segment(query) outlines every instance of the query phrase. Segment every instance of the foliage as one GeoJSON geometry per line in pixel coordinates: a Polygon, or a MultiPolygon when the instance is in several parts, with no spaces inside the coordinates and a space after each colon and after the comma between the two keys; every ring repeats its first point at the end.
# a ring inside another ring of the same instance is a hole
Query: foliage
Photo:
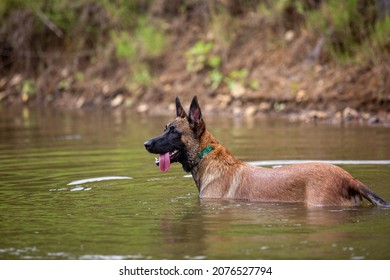
{"type": "MultiPolygon", "coordinates": [[[[307,22],[307,26],[312,30],[325,34],[327,38],[330,55],[335,59],[339,59],[351,57],[355,51],[358,45],[366,37],[369,30],[365,18],[368,15],[364,15],[358,10],[358,0],[347,0],[345,1],[329,0],[326,4],[322,5],[320,9],[309,14],[307,22]]],[[[368,14],[372,13],[370,8],[364,12],[368,14]]]]}
{"type": "Polygon", "coordinates": [[[135,41],[138,43],[140,51],[143,55],[148,56],[157,56],[161,55],[164,51],[167,45],[167,35],[162,31],[157,28],[157,27],[150,23],[150,19],[144,18],[140,18],[138,25],[135,30],[135,41]]]}
{"type": "MultiPolygon", "coordinates": [[[[250,69],[236,65],[233,70],[229,62],[229,55],[234,48],[246,43],[246,38],[236,31],[247,26],[254,27],[250,32],[256,32],[262,28],[267,28],[263,39],[268,46],[284,47],[291,42],[283,39],[289,30],[298,38],[302,34],[310,36],[310,43],[321,38],[321,58],[335,63],[352,62],[372,62],[378,64],[388,60],[390,52],[390,20],[389,11],[378,11],[377,0],[281,0],[267,1],[263,0],[203,1],[184,0],[180,1],[133,0],[82,0],[78,1],[56,0],[1,0],[0,5],[0,72],[8,77],[20,72],[26,80],[19,84],[19,92],[27,100],[41,91],[42,83],[34,82],[38,76],[43,77],[49,73],[54,76],[61,72],[56,67],[67,68],[71,74],[50,79],[56,85],[46,88],[70,89],[69,76],[74,77],[72,81],[87,82],[92,76],[100,78],[118,65],[129,72],[125,84],[133,92],[147,87],[153,84],[155,75],[163,66],[162,60],[169,49],[170,36],[171,32],[180,38],[181,34],[203,38],[190,46],[184,56],[186,61],[186,70],[195,75],[202,75],[205,79],[205,85],[213,90],[226,87],[231,91],[236,88],[257,90],[260,86],[256,80],[252,80],[250,69]],[[184,31],[181,22],[191,29],[184,31]],[[95,71],[85,71],[89,67],[99,69],[95,71]],[[180,2],[180,7],[172,7],[180,2]]],[[[283,105],[276,105],[280,109],[283,105]]]]}
{"type": "Polygon", "coordinates": [[[261,12],[268,19],[276,18],[275,17],[275,15],[281,14],[286,7],[290,2],[290,0],[275,0],[273,1],[260,1],[258,7],[259,12],[261,12]]]}
{"type": "Polygon", "coordinates": [[[138,23],[132,33],[123,30],[111,32],[111,38],[115,45],[116,55],[117,59],[126,59],[132,66],[132,75],[130,84],[130,88],[136,88],[140,85],[143,86],[143,85],[147,86],[151,84],[153,80],[153,76],[147,64],[142,61],[146,58],[152,58],[163,54],[168,44],[167,36],[145,18],[140,18],[138,23]]]}
{"type": "Polygon", "coordinates": [[[216,4],[214,9],[210,9],[211,18],[209,26],[210,30],[210,36],[214,39],[217,44],[222,46],[227,47],[236,33],[237,27],[237,19],[230,14],[225,7],[216,4]]]}
{"type": "MultiPolygon", "coordinates": [[[[377,6],[378,1],[372,0],[346,0],[342,1],[336,0],[324,0],[316,1],[304,0],[300,1],[290,0],[277,0],[273,1],[261,1],[257,9],[264,17],[269,22],[283,28],[296,28],[297,22],[300,24],[299,28],[307,28],[311,33],[317,36],[326,38],[326,47],[324,51],[332,61],[341,63],[362,58],[379,61],[381,57],[388,56],[389,52],[387,35],[390,31],[389,20],[389,10],[387,13],[387,17],[381,16],[377,6]]],[[[381,11],[384,15],[386,11],[381,11]]]]}
{"type": "Polygon", "coordinates": [[[206,81],[214,90],[218,88],[224,78],[223,74],[221,73],[220,68],[222,60],[220,56],[213,53],[214,43],[205,41],[199,40],[184,54],[187,59],[187,70],[196,73],[206,69],[207,75],[206,81]]]}
{"type": "Polygon", "coordinates": [[[124,31],[118,31],[114,32],[111,32],[111,38],[113,41],[115,45],[115,49],[117,58],[122,59],[122,58],[132,60],[135,56],[137,47],[134,40],[129,34],[128,32],[124,31]]]}
{"type": "Polygon", "coordinates": [[[213,90],[216,90],[220,85],[223,82],[224,78],[223,74],[217,69],[213,69],[215,70],[210,71],[206,80],[209,85],[210,85],[213,90]]]}
{"type": "Polygon", "coordinates": [[[244,85],[245,84],[248,77],[249,73],[248,69],[244,68],[243,69],[237,70],[235,70],[229,73],[229,74],[225,79],[225,81],[230,89],[232,89],[238,84],[244,85]]]}
{"type": "MultiPolygon", "coordinates": [[[[35,39],[23,41],[23,48],[30,48],[22,51],[18,46],[18,41],[12,41],[6,42],[15,48],[14,52],[21,52],[16,56],[23,56],[23,52],[37,49],[42,53],[51,48],[60,47],[64,55],[70,55],[75,58],[92,55],[97,55],[97,48],[107,48],[114,42],[116,57],[120,59],[131,59],[140,54],[144,57],[161,55],[167,44],[165,33],[154,26],[146,17],[146,11],[142,10],[143,4],[136,0],[118,0],[114,1],[106,0],[81,0],[76,2],[64,0],[47,1],[43,0],[2,0],[0,4],[0,22],[7,23],[7,17],[12,16],[13,11],[25,11],[33,21],[33,27],[29,26],[23,33],[18,34],[18,37],[33,38],[35,39]]],[[[15,40],[16,36],[6,34],[12,32],[12,20],[9,28],[6,24],[2,24],[3,36],[9,40],[15,40]]],[[[46,59],[44,55],[33,54],[43,60],[46,59]]],[[[31,61],[25,60],[25,65],[31,65],[31,61]]]]}
{"type": "Polygon", "coordinates": [[[138,57],[153,57],[161,55],[165,50],[168,41],[167,37],[164,32],[158,29],[145,18],[140,18],[137,24],[132,33],[128,31],[122,30],[116,30],[111,32],[111,38],[115,44],[116,52],[116,57],[121,58],[129,59],[130,61],[138,57]]]}
{"type": "Polygon", "coordinates": [[[63,91],[68,90],[70,89],[71,85],[71,80],[67,79],[64,79],[60,81],[57,86],[58,89],[63,91]]]}
{"type": "Polygon", "coordinates": [[[22,84],[22,100],[23,102],[27,102],[30,97],[34,95],[35,95],[36,91],[35,82],[32,80],[26,79],[28,80],[24,80],[22,84]]]}
{"type": "Polygon", "coordinates": [[[153,83],[154,78],[147,64],[140,62],[138,62],[132,65],[133,72],[131,76],[129,81],[128,86],[131,91],[137,91],[139,87],[145,86],[149,86],[153,83]]]}
{"type": "Polygon", "coordinates": [[[218,68],[221,62],[220,57],[210,54],[214,47],[214,44],[210,42],[207,42],[200,40],[195,43],[195,45],[188,50],[185,54],[187,61],[187,70],[194,72],[198,72],[204,69],[208,66],[214,68],[218,68]]]}
{"type": "Polygon", "coordinates": [[[382,20],[377,22],[373,28],[373,30],[369,37],[362,46],[361,51],[365,58],[379,64],[383,62],[382,56],[390,54],[390,14],[382,20]]]}
{"type": "Polygon", "coordinates": [[[238,70],[234,70],[226,75],[223,74],[221,69],[222,65],[222,60],[221,56],[215,53],[214,49],[215,43],[199,40],[184,54],[187,59],[187,70],[196,73],[203,71],[207,72],[206,80],[206,84],[210,86],[214,91],[224,82],[229,88],[231,91],[237,84],[254,89],[258,89],[259,86],[257,81],[248,81],[249,74],[249,70],[245,68],[238,70]]]}
{"type": "MultiPolygon", "coordinates": [[[[109,0],[82,0],[75,2],[63,0],[48,1],[44,0],[2,0],[0,4],[0,21],[4,21],[14,10],[27,8],[33,12],[37,19],[35,23],[36,32],[42,32],[46,27],[43,17],[47,18],[51,23],[63,33],[63,40],[70,50],[77,50],[87,47],[91,47],[108,42],[106,35],[116,42],[116,53],[119,58],[131,58],[139,54],[140,48],[147,55],[157,56],[162,54],[166,49],[167,42],[166,33],[156,26],[162,23],[153,24],[148,9],[154,1],[124,0],[113,1],[109,0]],[[116,30],[110,33],[105,35],[106,30],[116,30]],[[84,36],[79,36],[81,31],[84,36]]],[[[302,24],[311,31],[320,35],[325,35],[327,39],[327,50],[330,57],[337,60],[343,57],[348,59],[357,56],[378,56],[389,53],[387,35],[389,31],[388,17],[378,16],[377,1],[371,0],[364,1],[358,0],[324,0],[316,1],[276,0],[274,1],[259,1],[257,11],[270,21],[281,26],[286,26],[285,22],[296,18],[288,19],[288,12],[298,15],[303,19],[302,24]]],[[[212,1],[207,4],[209,15],[209,26],[213,39],[219,46],[228,44],[235,33],[236,17],[231,14],[227,6],[217,1],[212,1]]],[[[208,63],[213,63],[210,58],[205,60],[207,49],[214,48],[208,43],[200,42],[194,48],[201,52],[197,54],[189,54],[188,67],[191,71],[204,68],[208,63]]],[[[183,7],[191,7],[191,1],[183,1],[183,7]]],[[[236,5],[244,7],[246,1],[235,1],[236,5]]],[[[42,36],[34,34],[34,38],[38,38],[45,43],[42,36]]],[[[217,63],[219,58],[215,57],[213,62],[217,63]]],[[[288,26],[294,26],[292,21],[288,26]]]]}

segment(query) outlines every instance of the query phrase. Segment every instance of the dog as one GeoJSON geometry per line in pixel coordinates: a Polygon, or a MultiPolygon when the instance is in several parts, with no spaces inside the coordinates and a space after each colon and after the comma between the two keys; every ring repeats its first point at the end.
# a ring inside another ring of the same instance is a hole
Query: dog
{"type": "Polygon", "coordinates": [[[299,202],[304,203],[308,206],[360,206],[364,198],[375,206],[390,207],[390,203],[381,198],[360,181],[351,176],[348,172],[337,166],[324,163],[307,163],[288,165],[277,168],[265,168],[252,166],[235,158],[206,128],[196,95],[191,102],[188,114],[184,110],[178,97],[176,99],[176,118],[165,126],[164,132],[160,135],[143,143],[147,151],[159,155],[155,162],[163,172],[168,171],[171,163],[177,162],[181,163],[184,171],[191,173],[199,193],[200,199],[226,199],[271,202],[299,202]]]}

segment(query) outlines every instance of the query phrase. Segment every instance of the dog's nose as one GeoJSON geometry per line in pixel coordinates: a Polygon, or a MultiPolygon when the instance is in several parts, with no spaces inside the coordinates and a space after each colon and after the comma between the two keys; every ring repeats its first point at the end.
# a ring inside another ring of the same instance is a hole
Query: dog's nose
{"type": "Polygon", "coordinates": [[[145,142],[144,141],[144,145],[147,150],[149,150],[151,148],[152,144],[153,143],[149,140],[145,142]]]}

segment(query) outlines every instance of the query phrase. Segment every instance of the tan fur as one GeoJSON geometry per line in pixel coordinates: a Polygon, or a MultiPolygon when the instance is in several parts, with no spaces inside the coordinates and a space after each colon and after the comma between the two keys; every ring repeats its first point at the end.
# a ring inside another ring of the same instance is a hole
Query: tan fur
{"type": "Polygon", "coordinates": [[[348,206],[361,205],[362,197],[358,190],[360,182],[355,179],[348,173],[337,166],[321,163],[309,163],[292,165],[275,168],[264,168],[251,166],[236,159],[206,130],[200,141],[199,151],[210,145],[215,149],[204,157],[192,171],[193,176],[201,198],[215,198],[240,199],[258,201],[303,202],[309,205],[339,205],[348,206]]]}
{"type": "MultiPolygon", "coordinates": [[[[180,152],[182,157],[179,161],[185,170],[191,172],[201,198],[216,199],[237,199],[255,201],[290,202],[300,202],[315,206],[354,206],[362,204],[363,197],[376,206],[390,207],[389,203],[382,199],[361,182],[352,177],[348,172],[337,166],[323,163],[308,163],[284,166],[277,168],[267,168],[255,167],[238,160],[223,146],[213,136],[206,128],[197,99],[193,97],[188,116],[177,97],[176,106],[177,117],[167,126],[175,129],[180,135],[174,139],[175,145],[170,149],[177,149],[178,143],[186,148],[180,152]],[[200,152],[210,145],[214,149],[201,157],[200,152]]],[[[144,143],[147,150],[154,153],[167,153],[166,147],[172,144],[164,138],[166,133],[144,143]],[[165,147],[164,151],[159,151],[159,143],[164,142],[165,147]]]]}

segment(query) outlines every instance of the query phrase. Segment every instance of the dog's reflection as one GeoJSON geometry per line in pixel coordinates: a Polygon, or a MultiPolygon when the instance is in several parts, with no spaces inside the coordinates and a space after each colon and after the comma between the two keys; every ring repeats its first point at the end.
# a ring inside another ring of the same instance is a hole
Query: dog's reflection
{"type": "Polygon", "coordinates": [[[208,257],[224,247],[229,247],[251,246],[250,243],[258,248],[277,247],[283,247],[283,243],[293,242],[300,243],[309,242],[326,243],[333,247],[349,239],[352,231],[344,229],[380,211],[374,207],[308,207],[302,203],[267,203],[221,200],[204,200],[195,201],[186,213],[174,217],[170,214],[166,214],[161,221],[161,228],[165,242],[164,250],[173,256],[192,257],[208,257]]]}

